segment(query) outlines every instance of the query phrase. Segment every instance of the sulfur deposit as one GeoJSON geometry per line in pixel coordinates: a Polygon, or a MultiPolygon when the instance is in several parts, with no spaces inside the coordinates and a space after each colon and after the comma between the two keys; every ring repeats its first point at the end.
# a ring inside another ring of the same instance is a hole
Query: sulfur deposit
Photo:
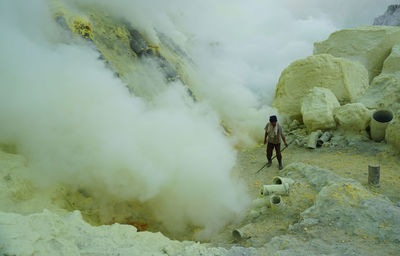
{"type": "Polygon", "coordinates": [[[366,108],[362,103],[350,103],[345,105],[341,106],[334,111],[334,115],[336,122],[340,128],[350,131],[360,132],[365,131],[371,119],[371,111],[366,108]]]}
{"type": "Polygon", "coordinates": [[[399,96],[400,84],[400,78],[394,75],[381,75],[375,78],[372,83],[370,87],[364,96],[359,101],[364,104],[367,108],[373,109],[382,108],[389,108],[395,111],[400,110],[399,96]]]}
{"type": "Polygon", "coordinates": [[[313,87],[309,92],[304,98],[301,107],[301,112],[304,124],[310,132],[311,131],[320,130],[318,129],[324,130],[336,128],[336,123],[333,114],[334,112],[340,105],[334,94],[328,89],[317,87],[313,87]]]}
{"type": "Polygon", "coordinates": [[[300,119],[301,115],[300,110],[303,99],[308,90],[314,87],[322,87],[331,90],[338,100],[342,103],[348,103],[353,102],[364,94],[369,85],[367,72],[361,64],[342,58],[337,58],[327,54],[309,56],[304,59],[298,60],[289,65],[281,74],[276,90],[273,104],[280,112],[286,114],[295,119],[300,119]]]}
{"type": "Polygon", "coordinates": [[[386,141],[400,151],[400,118],[399,113],[396,118],[389,124],[386,130],[386,141]]]}
{"type": "MultiPolygon", "coordinates": [[[[287,115],[292,119],[302,120],[309,132],[321,129],[331,129],[340,128],[342,132],[361,133],[365,135],[365,131],[369,129],[369,124],[373,110],[387,109],[396,113],[400,110],[399,95],[400,82],[399,77],[399,58],[400,28],[388,26],[362,26],[338,31],[331,34],[327,40],[314,44],[314,55],[294,62],[283,71],[278,82],[273,105],[282,113],[287,115]],[[309,88],[322,87],[329,89],[337,98],[341,106],[329,104],[327,99],[332,97],[323,96],[317,97],[309,94],[309,88]],[[342,69],[334,68],[338,63],[347,63],[342,69]],[[365,68],[360,69],[360,62],[365,68]]],[[[394,138],[388,138],[393,145],[394,138]]],[[[394,132],[390,130],[393,137],[394,132]]]]}
{"type": "Polygon", "coordinates": [[[394,45],[389,56],[386,58],[383,64],[381,75],[384,74],[393,74],[397,76],[400,76],[400,44],[395,44],[397,45],[394,45]]]}
{"type": "Polygon", "coordinates": [[[360,100],[360,102],[370,109],[385,108],[391,109],[392,111],[396,111],[400,110],[399,96],[400,84],[400,66],[399,64],[400,48],[398,44],[393,46],[390,54],[384,62],[381,74],[375,77],[372,82],[366,93],[360,100]]]}
{"type": "Polygon", "coordinates": [[[122,256],[135,255],[185,255],[189,256],[202,255],[239,255],[240,253],[251,254],[255,252],[255,249],[235,248],[228,250],[221,248],[214,248],[193,242],[188,242],[182,243],[168,239],[160,233],[138,232],[136,228],[132,226],[116,224],[108,226],[94,227],[83,221],[81,214],[77,211],[68,214],[62,217],[44,209],[43,213],[38,213],[25,216],[18,214],[0,212],[0,225],[2,232],[0,232],[0,249],[3,255],[29,255],[33,253],[40,255],[66,255],[70,256],[87,255],[118,255],[122,256]],[[7,229],[5,229],[5,223],[7,223],[7,229]]]}
{"type": "Polygon", "coordinates": [[[353,61],[357,61],[364,65],[368,72],[370,81],[381,72],[384,61],[389,55],[394,45],[399,43],[400,39],[400,27],[382,26],[363,26],[361,27],[353,28],[341,30],[333,33],[327,40],[320,42],[314,43],[314,54],[330,54],[336,57],[342,57],[353,61]]]}

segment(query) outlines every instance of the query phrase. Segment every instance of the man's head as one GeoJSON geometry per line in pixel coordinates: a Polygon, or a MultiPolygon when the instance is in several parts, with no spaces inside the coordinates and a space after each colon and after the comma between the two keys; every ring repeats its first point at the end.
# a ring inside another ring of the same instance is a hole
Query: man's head
{"type": "Polygon", "coordinates": [[[273,116],[270,116],[269,120],[272,126],[275,126],[277,122],[277,117],[275,115],[271,115],[273,116]]]}

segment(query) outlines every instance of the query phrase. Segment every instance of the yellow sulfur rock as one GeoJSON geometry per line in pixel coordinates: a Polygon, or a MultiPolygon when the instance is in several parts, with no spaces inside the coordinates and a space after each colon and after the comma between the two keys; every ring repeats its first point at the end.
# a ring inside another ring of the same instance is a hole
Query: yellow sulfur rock
{"type": "Polygon", "coordinates": [[[375,109],[382,108],[389,109],[396,113],[400,110],[400,44],[396,44],[392,49],[390,55],[386,59],[383,65],[382,71],[380,75],[375,77],[372,82],[366,93],[360,100],[367,108],[371,109],[375,109]]]}
{"type": "Polygon", "coordinates": [[[395,112],[400,110],[400,77],[393,74],[383,74],[374,78],[373,82],[371,84],[366,93],[360,100],[367,108],[372,109],[384,108],[389,109],[395,112]]]}
{"type": "Polygon", "coordinates": [[[383,65],[382,73],[380,74],[394,74],[400,77],[400,44],[398,44],[392,47],[391,53],[386,59],[383,65]]]}
{"type": "Polygon", "coordinates": [[[351,103],[340,107],[334,112],[334,116],[337,123],[343,129],[357,132],[365,130],[369,123],[371,118],[371,112],[361,103],[351,103]]]}
{"type": "Polygon", "coordinates": [[[319,54],[326,53],[338,57],[343,57],[351,60],[360,62],[365,66],[369,73],[370,82],[375,76],[381,74],[382,66],[386,58],[390,53],[393,46],[400,43],[400,27],[390,26],[363,26],[359,27],[341,30],[333,33],[327,40],[320,42],[314,43],[314,54],[319,54]]]}
{"type": "Polygon", "coordinates": [[[330,89],[336,97],[342,103],[346,103],[353,102],[364,94],[368,86],[368,74],[366,70],[361,64],[342,58],[337,58],[327,54],[309,56],[304,59],[298,60],[289,65],[282,73],[278,82],[273,104],[280,112],[286,114],[293,119],[300,119],[301,115],[300,111],[302,100],[309,90],[314,87],[321,87],[330,89]]]}
{"type": "Polygon", "coordinates": [[[321,129],[324,130],[334,128],[336,127],[336,123],[333,116],[333,113],[340,105],[334,94],[328,89],[318,87],[314,87],[304,99],[301,106],[301,110],[303,121],[305,125],[309,131],[313,131],[321,129]]]}
{"type": "Polygon", "coordinates": [[[389,124],[386,130],[386,133],[385,140],[390,144],[399,150],[400,150],[400,119],[398,118],[397,118],[389,124]]]}
{"type": "Polygon", "coordinates": [[[72,32],[73,32],[76,34],[78,34],[87,39],[93,39],[93,35],[90,21],[85,17],[83,16],[71,16],[71,17],[67,22],[68,25],[72,32]]]}

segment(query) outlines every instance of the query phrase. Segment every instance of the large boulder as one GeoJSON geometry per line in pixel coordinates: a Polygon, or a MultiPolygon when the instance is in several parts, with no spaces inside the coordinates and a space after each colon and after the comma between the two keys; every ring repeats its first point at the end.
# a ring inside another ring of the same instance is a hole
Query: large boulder
{"type": "Polygon", "coordinates": [[[390,144],[399,150],[400,150],[400,119],[398,116],[396,119],[391,122],[388,126],[386,130],[385,140],[390,144]]]}
{"type": "Polygon", "coordinates": [[[374,241],[390,241],[398,244],[400,240],[400,210],[389,200],[383,196],[368,190],[364,186],[350,179],[347,182],[334,184],[323,187],[316,197],[314,205],[301,213],[301,220],[318,218],[321,225],[329,222],[334,223],[335,227],[353,235],[354,236],[373,237],[374,241]]]}
{"type": "Polygon", "coordinates": [[[343,57],[354,61],[358,61],[364,65],[368,71],[370,81],[376,76],[380,74],[385,60],[390,53],[393,46],[400,43],[400,27],[386,26],[362,26],[359,27],[341,30],[331,34],[327,40],[320,42],[316,42],[314,45],[314,54],[318,54],[327,53],[337,57],[343,57]]]}
{"type": "Polygon", "coordinates": [[[365,130],[369,124],[371,117],[371,111],[366,108],[362,103],[352,103],[341,106],[335,110],[334,115],[336,121],[339,127],[344,128],[342,129],[358,132],[365,130]]]}
{"type": "Polygon", "coordinates": [[[301,119],[300,107],[304,96],[312,87],[322,87],[330,89],[341,103],[348,103],[353,102],[363,95],[368,87],[368,74],[366,70],[361,64],[342,58],[337,58],[327,54],[308,56],[307,58],[298,60],[289,65],[281,74],[276,90],[273,104],[280,112],[286,114],[293,119],[301,119]]]}
{"type": "MultiPolygon", "coordinates": [[[[313,166],[306,165],[302,163],[292,163],[285,168],[280,175],[285,175],[303,185],[308,185],[310,189],[315,189],[318,193],[315,198],[313,206],[300,213],[300,221],[292,225],[289,229],[302,232],[306,231],[311,233],[313,228],[320,227],[326,231],[330,226],[336,230],[335,234],[348,235],[354,238],[361,237],[366,241],[381,241],[390,244],[390,241],[394,242],[397,252],[400,239],[400,210],[395,204],[386,197],[368,189],[355,180],[339,176],[332,172],[313,166]],[[342,233],[338,233],[339,230],[346,231],[342,233]]],[[[338,255],[360,255],[352,252],[338,255]]],[[[376,253],[361,253],[361,255],[377,255],[376,253]]],[[[378,255],[388,255],[387,253],[379,254],[378,255]]],[[[298,255],[296,254],[282,254],[285,255],[298,255]]],[[[327,255],[337,255],[333,253],[327,255]]],[[[321,255],[320,252],[315,255],[321,255]]],[[[312,254],[303,254],[306,255],[314,255],[312,254]]]]}
{"type": "Polygon", "coordinates": [[[396,44],[392,49],[391,53],[384,62],[381,74],[373,79],[371,85],[368,89],[366,93],[360,100],[366,107],[372,109],[383,108],[387,108],[396,111],[400,110],[400,44],[396,44]]]}
{"type": "Polygon", "coordinates": [[[375,19],[373,25],[377,25],[396,26],[400,26],[400,5],[398,4],[396,5],[390,5],[387,10],[383,15],[376,18],[375,19]]]}
{"type": "Polygon", "coordinates": [[[359,101],[364,104],[367,108],[371,109],[384,108],[388,108],[394,111],[400,111],[400,77],[393,74],[384,74],[375,78],[364,96],[359,101]]]}
{"type": "Polygon", "coordinates": [[[397,45],[394,45],[391,51],[391,53],[386,59],[384,62],[381,74],[392,74],[396,75],[400,77],[400,44],[395,44],[397,45]]]}
{"type": "Polygon", "coordinates": [[[304,123],[308,130],[310,131],[331,129],[336,127],[336,123],[333,114],[336,108],[341,107],[337,99],[333,93],[329,89],[317,87],[313,87],[310,91],[304,98],[301,107],[301,111],[304,123]]]}

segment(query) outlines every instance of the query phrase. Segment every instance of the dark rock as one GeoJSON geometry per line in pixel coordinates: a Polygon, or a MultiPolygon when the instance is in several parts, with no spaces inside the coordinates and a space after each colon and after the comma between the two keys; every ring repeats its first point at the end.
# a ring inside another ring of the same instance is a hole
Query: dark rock
{"type": "Polygon", "coordinates": [[[377,25],[396,26],[400,26],[400,4],[395,4],[397,5],[390,5],[384,15],[375,18],[373,25],[377,25]]]}
{"type": "Polygon", "coordinates": [[[129,32],[131,37],[130,42],[130,46],[133,51],[140,57],[144,55],[148,49],[148,45],[147,44],[143,38],[137,30],[131,27],[128,27],[129,32]]]}
{"type": "Polygon", "coordinates": [[[64,17],[62,16],[56,16],[55,19],[56,22],[65,29],[69,30],[69,28],[64,17]]]}

